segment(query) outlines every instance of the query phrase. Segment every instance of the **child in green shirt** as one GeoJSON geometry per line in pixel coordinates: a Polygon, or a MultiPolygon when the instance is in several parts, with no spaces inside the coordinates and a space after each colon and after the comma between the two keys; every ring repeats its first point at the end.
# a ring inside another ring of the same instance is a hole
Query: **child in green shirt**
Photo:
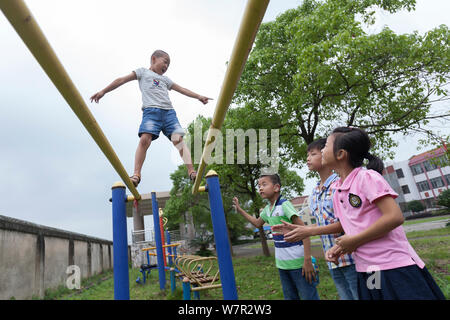
{"type": "MultiPolygon", "coordinates": [[[[287,300],[320,300],[316,288],[319,281],[314,265],[316,259],[310,255],[310,239],[308,238],[294,243],[285,241],[282,233],[273,233],[276,265],[279,271],[284,297],[287,300]]],[[[291,202],[282,198],[280,193],[281,183],[278,173],[273,175],[262,175],[258,181],[259,192],[262,198],[270,200],[270,203],[264,209],[258,218],[250,215],[241,208],[237,197],[233,198],[233,203],[237,211],[248,221],[258,228],[262,226],[267,222],[270,226],[281,224],[282,221],[291,222],[295,224],[304,225],[297,213],[291,202]]]]}

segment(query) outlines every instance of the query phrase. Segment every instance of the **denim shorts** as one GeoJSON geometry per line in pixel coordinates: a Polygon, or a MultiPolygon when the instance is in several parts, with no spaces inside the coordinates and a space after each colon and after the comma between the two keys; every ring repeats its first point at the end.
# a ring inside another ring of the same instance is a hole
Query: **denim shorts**
{"type": "Polygon", "coordinates": [[[329,269],[336,288],[338,292],[339,296],[341,300],[358,300],[358,283],[357,278],[358,278],[355,266],[356,265],[352,264],[351,265],[339,267],[333,269],[329,269]]]}
{"type": "Polygon", "coordinates": [[[148,107],[143,109],[143,117],[141,123],[138,134],[140,138],[143,133],[152,134],[152,140],[156,140],[159,136],[161,130],[165,136],[170,139],[172,134],[176,133],[182,136],[185,136],[185,131],[181,126],[178,120],[176,113],[174,109],[164,109],[152,107],[148,107]]]}
{"type": "Polygon", "coordinates": [[[279,271],[280,278],[283,294],[285,300],[320,300],[316,287],[319,283],[319,274],[317,271],[315,275],[315,280],[310,284],[302,274],[302,268],[289,270],[278,269],[279,271]]]}

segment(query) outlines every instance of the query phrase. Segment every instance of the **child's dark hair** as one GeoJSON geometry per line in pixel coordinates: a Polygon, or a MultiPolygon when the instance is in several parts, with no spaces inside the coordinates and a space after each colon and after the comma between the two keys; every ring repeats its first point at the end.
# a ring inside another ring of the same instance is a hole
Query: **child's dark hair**
{"type": "Polygon", "coordinates": [[[272,183],[273,184],[275,185],[276,184],[280,185],[281,188],[281,180],[278,174],[273,174],[271,175],[261,175],[260,178],[267,177],[269,177],[272,183]]]}
{"type": "Polygon", "coordinates": [[[169,54],[162,50],[156,50],[156,52],[155,50],[151,56],[151,58],[153,57],[158,58],[164,56],[169,56],[169,54]]]}
{"type": "Polygon", "coordinates": [[[362,129],[350,127],[338,127],[331,133],[335,135],[333,150],[335,156],[340,149],[344,149],[348,152],[350,165],[354,168],[362,166],[364,159],[368,159],[369,161],[366,168],[375,170],[381,174],[384,168],[384,164],[380,158],[369,153],[369,151],[371,144],[368,134],[364,131],[362,129]]]}
{"type": "Polygon", "coordinates": [[[313,150],[317,150],[321,151],[325,146],[326,142],[326,139],[324,138],[320,138],[310,143],[307,147],[307,152],[309,152],[313,150]]]}

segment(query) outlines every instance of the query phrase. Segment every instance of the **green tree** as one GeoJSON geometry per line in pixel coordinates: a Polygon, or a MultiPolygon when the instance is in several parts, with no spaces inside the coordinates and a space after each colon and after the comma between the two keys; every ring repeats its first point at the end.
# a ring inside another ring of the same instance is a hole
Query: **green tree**
{"type": "Polygon", "coordinates": [[[402,9],[412,10],[415,4],[414,0],[328,0],[324,1],[306,0],[296,9],[288,10],[273,21],[262,24],[239,83],[234,102],[251,108],[252,114],[263,113],[267,119],[271,119],[273,127],[280,129],[281,142],[293,163],[304,161],[306,154],[306,145],[319,136],[325,136],[336,126],[355,126],[366,130],[373,139],[374,146],[381,156],[392,156],[391,147],[398,145],[393,139],[393,133],[411,134],[419,132],[426,134],[429,142],[431,137],[436,138],[437,133],[425,128],[429,121],[437,118],[446,119],[450,117],[449,109],[439,110],[431,108],[433,103],[448,100],[448,85],[450,65],[450,34],[447,26],[442,25],[422,35],[417,33],[397,35],[386,26],[380,33],[368,34],[363,27],[375,23],[374,13],[377,6],[392,13],[402,9]]]}
{"type": "Polygon", "coordinates": [[[440,193],[438,197],[438,201],[437,204],[445,207],[450,208],[450,189],[447,189],[440,193]]]}
{"type": "Polygon", "coordinates": [[[412,211],[415,212],[419,212],[424,210],[425,208],[425,207],[421,201],[418,200],[414,200],[407,203],[407,208],[412,211]]]}

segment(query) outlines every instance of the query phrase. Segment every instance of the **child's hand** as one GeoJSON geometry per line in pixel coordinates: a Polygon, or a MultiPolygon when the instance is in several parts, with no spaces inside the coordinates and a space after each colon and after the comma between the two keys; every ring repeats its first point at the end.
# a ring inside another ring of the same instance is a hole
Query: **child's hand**
{"type": "Polygon", "coordinates": [[[314,281],[312,280],[316,280],[316,275],[315,271],[311,258],[308,259],[307,260],[305,256],[304,264],[302,270],[302,274],[310,284],[314,281]]]}
{"type": "MultiPolygon", "coordinates": [[[[291,231],[285,234],[284,235],[284,239],[288,242],[297,242],[311,236],[309,227],[301,225],[293,225],[294,227],[291,231]]],[[[285,223],[284,220],[283,223],[285,223]]]]}
{"type": "Polygon", "coordinates": [[[282,220],[282,224],[274,225],[271,227],[273,231],[280,233],[285,234],[295,229],[296,225],[283,221],[282,220]]]}
{"type": "Polygon", "coordinates": [[[342,254],[349,254],[355,251],[359,245],[358,246],[357,240],[355,237],[347,235],[343,235],[335,240],[337,246],[341,247],[342,254]]]}
{"type": "Polygon", "coordinates": [[[203,96],[201,96],[197,99],[200,101],[204,104],[207,104],[209,100],[213,100],[214,99],[203,96]]]}
{"type": "Polygon", "coordinates": [[[326,251],[325,256],[326,261],[331,262],[337,265],[339,264],[338,259],[341,255],[341,250],[342,250],[338,245],[334,245],[333,247],[326,251]]]}
{"type": "Polygon", "coordinates": [[[237,210],[240,209],[239,201],[237,197],[234,197],[232,201],[233,203],[233,205],[237,210]]]}
{"type": "Polygon", "coordinates": [[[105,93],[103,91],[99,91],[90,98],[91,102],[95,101],[97,104],[99,100],[103,97],[105,93]]]}

